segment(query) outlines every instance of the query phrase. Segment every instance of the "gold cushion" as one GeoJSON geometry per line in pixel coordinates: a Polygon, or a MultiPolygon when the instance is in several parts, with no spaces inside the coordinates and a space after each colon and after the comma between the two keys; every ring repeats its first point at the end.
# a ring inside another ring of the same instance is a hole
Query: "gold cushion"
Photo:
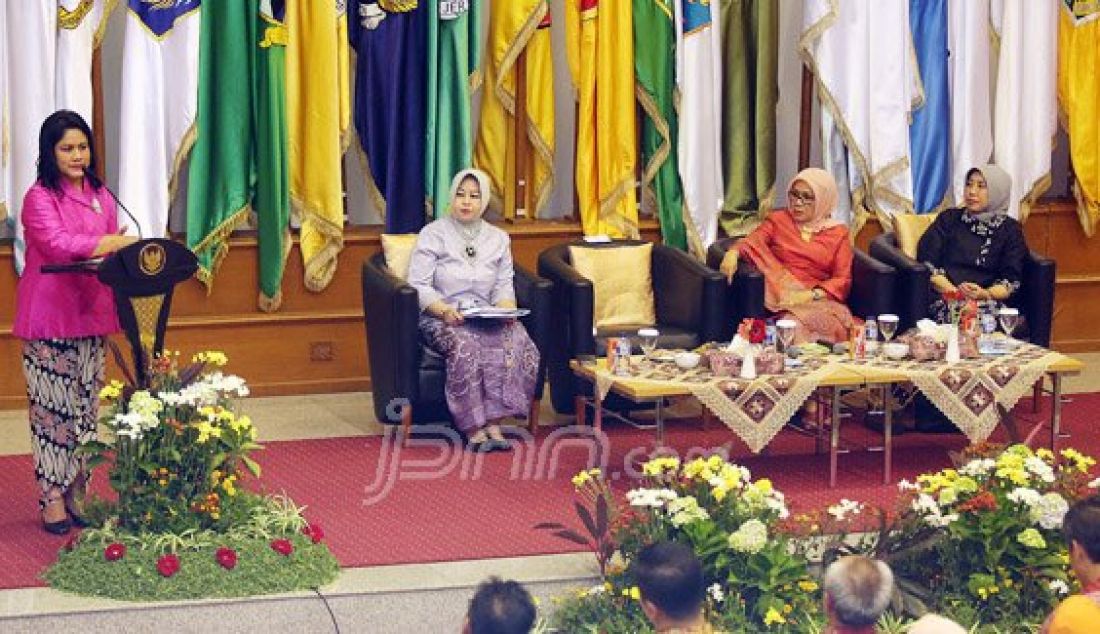
{"type": "Polygon", "coordinates": [[[381,241],[387,266],[401,281],[407,279],[410,260],[417,241],[418,234],[381,234],[381,241]]]}
{"type": "Polygon", "coordinates": [[[928,214],[919,214],[902,213],[894,215],[894,226],[897,237],[898,246],[909,258],[916,259],[918,244],[924,233],[938,217],[938,213],[928,214]]]}
{"type": "Polygon", "coordinates": [[[624,325],[654,325],[656,320],[651,270],[652,244],[601,248],[574,246],[569,248],[573,267],[584,277],[592,282],[594,290],[594,321],[597,328],[624,325]]]}

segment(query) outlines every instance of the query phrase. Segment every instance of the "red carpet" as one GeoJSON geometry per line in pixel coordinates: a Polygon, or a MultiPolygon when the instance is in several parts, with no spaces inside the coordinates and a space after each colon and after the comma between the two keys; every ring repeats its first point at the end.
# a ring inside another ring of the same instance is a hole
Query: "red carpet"
{"type": "MultiPolygon", "coordinates": [[[[570,478],[587,464],[587,452],[576,443],[548,443],[545,432],[538,441],[539,452],[488,455],[478,473],[465,452],[445,452],[443,442],[425,440],[402,452],[400,461],[381,460],[382,438],[338,438],[322,440],[272,442],[257,456],[264,469],[263,487],[270,492],[284,491],[299,504],[308,506],[307,517],[323,525],[330,546],[343,566],[384,565],[568,552],[580,549],[531,527],[541,521],[562,521],[575,525],[570,478]],[[388,480],[395,482],[386,495],[378,496],[374,482],[388,480]],[[370,497],[382,498],[364,505],[370,497]]],[[[845,497],[865,502],[890,503],[896,487],[881,485],[882,454],[857,451],[840,457],[837,489],[827,488],[827,454],[813,455],[813,440],[794,433],[782,432],[764,456],[753,456],[716,423],[706,432],[694,421],[677,421],[669,424],[668,444],[682,454],[728,445],[732,459],[751,468],[754,477],[769,477],[787,496],[793,511],[817,508],[845,497]]],[[[42,585],[38,577],[67,538],[49,536],[40,529],[30,455],[0,457],[0,567],[0,589],[42,585]]],[[[946,449],[958,449],[966,443],[961,435],[908,434],[895,439],[894,481],[948,465],[946,449]]],[[[1063,409],[1064,428],[1074,436],[1065,443],[1093,455],[1100,455],[1100,430],[1092,423],[1100,406],[1100,394],[1077,395],[1063,409]]],[[[617,486],[633,485],[622,466],[629,452],[638,452],[652,441],[652,433],[610,423],[607,429],[611,444],[608,473],[620,472],[617,486]]],[[[843,427],[842,442],[852,445],[874,444],[879,436],[854,423],[843,427]]],[[[1027,399],[1018,410],[1022,418],[1034,419],[1027,399]]],[[[99,474],[94,487],[99,494],[106,493],[106,478],[99,474]]],[[[1049,432],[1040,432],[1040,441],[1048,442],[1049,432]]]]}

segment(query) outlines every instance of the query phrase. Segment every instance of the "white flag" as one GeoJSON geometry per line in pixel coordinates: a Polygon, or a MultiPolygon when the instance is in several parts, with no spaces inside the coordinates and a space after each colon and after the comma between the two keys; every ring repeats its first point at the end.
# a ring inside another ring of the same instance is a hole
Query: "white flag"
{"type": "Polygon", "coordinates": [[[1057,128],[1057,99],[1056,95],[1058,3],[1052,0],[1031,1],[1009,0],[994,0],[991,8],[993,28],[997,30],[1000,40],[993,123],[994,162],[1012,176],[1012,193],[1010,199],[1009,214],[1021,220],[1026,219],[1030,205],[1049,188],[1053,138],[1057,128]]]}
{"type": "Polygon", "coordinates": [[[0,236],[7,224],[10,186],[10,176],[9,161],[10,157],[9,98],[10,92],[7,85],[7,54],[6,3],[0,2],[0,58],[0,224],[0,236]]]}
{"type": "Polygon", "coordinates": [[[8,182],[9,220],[15,225],[14,259],[17,272],[22,273],[25,249],[22,226],[19,217],[23,196],[36,180],[37,171],[38,137],[43,120],[55,110],[56,27],[57,7],[54,2],[3,2],[6,6],[5,29],[0,38],[6,44],[7,86],[9,117],[8,163],[10,178],[8,182]]]}
{"type": "MultiPolygon", "coordinates": [[[[828,109],[821,109],[821,135],[822,167],[832,175],[836,183],[838,194],[837,204],[831,218],[852,227],[856,220],[854,210],[855,202],[852,198],[852,192],[859,187],[850,177],[858,177],[858,173],[851,164],[850,154],[845,147],[842,134],[828,109]]],[[[788,199],[787,206],[791,205],[788,199]]]]}
{"type": "Polygon", "coordinates": [[[908,16],[908,2],[896,1],[851,0],[841,3],[830,0],[805,0],[803,31],[799,47],[803,57],[810,62],[815,74],[823,109],[828,109],[841,133],[857,173],[851,175],[851,183],[860,183],[852,192],[856,208],[855,229],[861,225],[867,208],[874,210],[884,220],[893,213],[912,212],[912,179],[909,164],[909,116],[920,99],[919,75],[914,56],[908,16]]]}
{"type": "MultiPolygon", "coordinates": [[[[122,88],[120,150],[119,197],[137,219],[142,238],[162,237],[166,235],[171,201],[175,194],[180,167],[194,139],[194,124],[197,106],[197,81],[200,23],[199,0],[178,0],[169,6],[153,4],[139,0],[129,0],[126,18],[122,67],[122,88]]],[[[129,226],[129,234],[137,235],[138,227],[129,226]]],[[[132,221],[120,219],[120,224],[132,225],[132,221]]],[[[249,90],[247,86],[233,89],[249,90]]]]}
{"type": "Polygon", "coordinates": [[[948,3],[948,64],[951,112],[951,150],[952,154],[951,185],[955,203],[960,204],[964,200],[965,174],[969,169],[987,164],[991,158],[993,147],[992,123],[990,47],[990,17],[988,0],[969,0],[948,3]]]}
{"type": "MultiPolygon", "coordinates": [[[[105,0],[58,0],[57,15],[57,49],[56,108],[77,111],[91,126],[93,119],[93,100],[91,75],[93,50],[100,44],[105,26],[105,0]]],[[[96,148],[101,154],[104,148],[96,148]]]]}
{"type": "Polygon", "coordinates": [[[687,0],[678,0],[674,3],[677,28],[676,64],[676,82],[680,94],[679,111],[678,168],[682,183],[689,251],[704,259],[706,250],[717,238],[718,220],[724,198],[721,149],[721,117],[722,79],[719,1],[704,3],[687,0]]]}

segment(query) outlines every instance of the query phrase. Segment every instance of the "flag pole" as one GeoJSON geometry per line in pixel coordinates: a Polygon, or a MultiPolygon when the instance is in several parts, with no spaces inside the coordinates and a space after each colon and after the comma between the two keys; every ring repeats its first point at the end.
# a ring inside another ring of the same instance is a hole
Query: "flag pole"
{"type": "Polygon", "coordinates": [[[802,67],[802,74],[800,102],[800,118],[798,164],[799,171],[809,167],[812,123],[812,104],[813,76],[808,66],[803,62],[802,67]]]}
{"type": "Polygon", "coordinates": [[[94,142],[98,150],[96,175],[102,182],[106,182],[105,173],[106,156],[103,107],[104,101],[102,83],[102,58],[101,45],[93,47],[91,74],[93,105],[92,123],[94,142]]]}
{"type": "Polygon", "coordinates": [[[527,112],[527,82],[526,63],[527,51],[525,47],[518,55],[514,66],[516,81],[516,106],[513,129],[515,153],[510,160],[514,162],[514,181],[506,185],[514,188],[513,207],[505,217],[513,223],[530,220],[530,210],[526,209],[527,199],[527,188],[533,180],[533,165],[529,158],[531,150],[527,132],[529,118],[527,112]]]}

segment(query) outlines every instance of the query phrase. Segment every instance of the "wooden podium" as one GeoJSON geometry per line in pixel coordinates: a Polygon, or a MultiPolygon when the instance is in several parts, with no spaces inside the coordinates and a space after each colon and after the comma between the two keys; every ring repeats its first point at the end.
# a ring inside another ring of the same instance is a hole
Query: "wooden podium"
{"type": "Polygon", "coordinates": [[[166,239],[146,239],[134,243],[104,258],[63,264],[42,265],[42,273],[80,273],[95,274],[99,280],[113,290],[120,323],[131,347],[138,386],[147,387],[148,355],[156,355],[162,352],[165,331],[175,285],[192,277],[199,266],[195,254],[182,244],[166,239]]]}

